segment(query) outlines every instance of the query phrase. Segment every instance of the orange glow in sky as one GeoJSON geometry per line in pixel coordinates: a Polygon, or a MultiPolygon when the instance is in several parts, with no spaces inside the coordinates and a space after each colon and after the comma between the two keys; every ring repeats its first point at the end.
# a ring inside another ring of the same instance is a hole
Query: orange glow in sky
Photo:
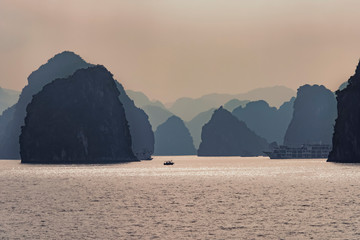
{"type": "Polygon", "coordinates": [[[360,13],[360,1],[352,0],[243,0],[148,0],[144,1],[124,0],[120,1],[114,0],[97,1],[93,0],[34,0],[30,1],[0,0],[0,87],[21,90],[27,83],[27,76],[54,55],[65,50],[74,51],[90,63],[105,65],[127,89],[142,91],[150,97],[167,102],[183,96],[196,97],[212,92],[227,93],[240,93],[256,88],[277,85],[282,85],[295,89],[304,84],[322,84],[333,90],[353,74],[360,55],[360,13]]]}

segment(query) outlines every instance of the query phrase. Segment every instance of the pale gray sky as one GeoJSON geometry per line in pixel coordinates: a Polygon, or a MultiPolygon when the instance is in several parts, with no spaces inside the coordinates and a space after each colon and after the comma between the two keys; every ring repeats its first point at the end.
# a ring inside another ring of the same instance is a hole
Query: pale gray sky
{"type": "Polygon", "coordinates": [[[105,65],[126,88],[141,91],[150,97],[166,102],[182,96],[197,97],[211,92],[230,93],[240,93],[259,87],[282,85],[295,89],[304,83],[322,84],[334,90],[353,73],[360,56],[360,1],[355,0],[181,0],[24,0],[0,0],[0,87],[21,90],[27,83],[27,76],[54,55],[64,50],[71,50],[82,56],[88,62],[105,65]]]}

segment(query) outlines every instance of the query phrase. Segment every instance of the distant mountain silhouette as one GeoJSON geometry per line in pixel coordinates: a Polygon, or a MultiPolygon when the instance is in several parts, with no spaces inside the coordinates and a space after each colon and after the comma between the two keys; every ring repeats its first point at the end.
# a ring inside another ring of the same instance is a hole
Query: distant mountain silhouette
{"type": "Polygon", "coordinates": [[[239,120],[228,111],[220,107],[212,116],[210,121],[203,126],[201,137],[202,141],[197,152],[199,156],[255,156],[264,155],[263,151],[269,150],[269,146],[265,139],[258,136],[246,126],[244,122],[239,120]]]}
{"type": "Polygon", "coordinates": [[[176,116],[172,116],[162,124],[158,126],[157,130],[155,132],[155,155],[196,155],[196,150],[193,144],[193,141],[188,129],[186,127],[184,123],[180,118],[176,116]]]}
{"type": "Polygon", "coordinates": [[[342,90],[346,88],[348,86],[348,82],[347,81],[343,83],[339,86],[338,90],[342,90]]]}
{"type": "Polygon", "coordinates": [[[0,114],[0,139],[6,139],[5,136],[5,134],[7,130],[8,126],[10,126],[10,122],[14,121],[13,120],[14,115],[16,107],[16,104],[11,107],[10,107],[4,111],[3,112],[1,116],[0,114]]]}
{"type": "Polygon", "coordinates": [[[231,113],[235,116],[240,120],[245,122],[248,127],[252,130],[258,135],[265,138],[269,142],[277,142],[278,144],[282,144],[284,140],[284,136],[288,126],[291,120],[293,112],[293,104],[296,98],[292,98],[290,101],[286,102],[278,109],[274,107],[270,107],[268,103],[262,100],[252,102],[248,103],[245,107],[238,107],[231,113]]]}
{"type": "Polygon", "coordinates": [[[19,91],[11,90],[3,88],[0,87],[0,113],[1,113],[8,108],[12,106],[18,101],[20,93],[19,91]]]}
{"type": "MultiPolygon", "coordinates": [[[[65,51],[56,55],[43,65],[37,70],[30,74],[28,78],[28,84],[22,91],[18,102],[13,106],[11,111],[7,112],[5,117],[5,112],[0,118],[0,159],[19,159],[19,138],[21,127],[24,123],[27,105],[31,102],[32,96],[39,92],[45,85],[58,78],[65,78],[73,74],[76,70],[91,67],[93,65],[86,62],[79,56],[72,52],[65,51]],[[2,134],[1,128],[5,129],[2,134]]],[[[146,115],[141,109],[136,108],[134,104],[127,96],[122,86],[118,82],[117,86],[122,94],[118,97],[123,101],[125,110],[128,115],[131,134],[133,135],[133,149],[138,158],[143,159],[149,158],[153,151],[154,139],[152,131],[146,115]]]]}
{"type": "Polygon", "coordinates": [[[24,123],[27,105],[31,102],[32,96],[37,93],[48,83],[49,83],[55,79],[67,77],[73,74],[76,70],[89,67],[91,64],[86,63],[82,58],[72,52],[66,51],[56,55],[45,64],[43,65],[37,70],[30,74],[28,78],[28,85],[24,87],[15,108],[12,119],[9,123],[5,130],[3,139],[0,139],[0,158],[11,159],[17,159],[20,157],[19,152],[19,142],[20,128],[24,123]]]}
{"type": "Polygon", "coordinates": [[[329,155],[328,160],[330,162],[353,163],[360,163],[360,110],[359,106],[360,98],[360,61],[354,75],[349,79],[347,87],[336,92],[337,98],[337,110],[338,116],[335,124],[332,142],[333,148],[329,155]]]}
{"type": "Polygon", "coordinates": [[[336,100],[333,92],[327,89],[323,86],[315,85],[312,86],[308,85],[304,85],[298,89],[297,97],[294,103],[294,109],[293,116],[285,135],[284,144],[288,146],[299,146],[303,144],[310,144],[314,143],[331,144],[331,140],[333,131],[333,126],[337,115],[336,110],[336,100]]]}
{"type": "Polygon", "coordinates": [[[22,163],[68,164],[101,163],[112,163],[132,161],[137,160],[132,151],[130,130],[125,115],[125,110],[118,97],[120,93],[111,74],[102,65],[78,70],[71,77],[56,80],[48,84],[38,93],[34,96],[27,108],[27,114],[25,120],[25,125],[22,129],[20,137],[20,153],[22,163]]]}
{"type": "Polygon", "coordinates": [[[155,106],[160,107],[164,109],[166,109],[166,108],[163,103],[162,103],[159,101],[151,101],[144,93],[137,91],[130,90],[126,90],[127,95],[134,101],[136,106],[142,108],[142,109],[146,106],[155,106]]]}
{"type": "Polygon", "coordinates": [[[253,101],[258,100],[264,100],[268,102],[271,106],[280,106],[283,102],[288,100],[296,94],[294,90],[281,86],[273,86],[275,87],[261,88],[255,89],[246,93],[238,94],[209,94],[197,99],[187,98],[181,98],[175,101],[169,109],[173,113],[186,121],[189,121],[193,118],[199,113],[206,111],[212,108],[217,108],[224,104],[233,99],[244,100],[249,100],[253,101]]]}
{"type": "Polygon", "coordinates": [[[199,146],[201,141],[201,134],[202,128],[211,118],[211,117],[216,109],[214,108],[211,109],[205,112],[200,113],[196,116],[190,121],[185,123],[190,132],[191,136],[192,136],[195,148],[198,149],[199,146]]]}
{"type": "Polygon", "coordinates": [[[141,109],[135,106],[134,101],[129,98],[124,89],[122,85],[116,80],[116,85],[120,93],[119,98],[124,106],[126,117],[128,121],[131,135],[132,139],[132,149],[136,157],[141,160],[146,160],[151,159],[151,156],[154,152],[154,133],[150,124],[148,115],[141,109]]]}
{"type": "Polygon", "coordinates": [[[231,112],[236,108],[240,106],[244,106],[251,101],[247,100],[243,100],[233,99],[224,104],[223,108],[231,112]]]}
{"type": "Polygon", "coordinates": [[[149,120],[152,127],[153,131],[155,131],[159,125],[165,122],[169,117],[173,116],[173,115],[170,111],[158,106],[149,105],[141,107],[143,108],[143,109],[149,117],[149,120]]]}

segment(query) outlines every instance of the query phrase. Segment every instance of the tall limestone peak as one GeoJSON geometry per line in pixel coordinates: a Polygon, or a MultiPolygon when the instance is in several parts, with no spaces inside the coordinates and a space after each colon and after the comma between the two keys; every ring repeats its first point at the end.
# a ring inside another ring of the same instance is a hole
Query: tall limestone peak
{"type": "Polygon", "coordinates": [[[201,141],[198,151],[198,156],[256,156],[263,155],[263,151],[268,150],[268,144],[265,139],[261,138],[248,128],[244,122],[239,120],[228,111],[221,107],[219,109],[215,110],[209,122],[204,125],[202,129],[201,141]]]}
{"type": "Polygon", "coordinates": [[[337,98],[337,110],[338,116],[335,123],[332,141],[333,148],[329,155],[328,160],[329,162],[360,163],[360,110],[359,106],[360,98],[360,61],[354,75],[349,78],[347,87],[336,92],[337,98]]]}
{"type": "Polygon", "coordinates": [[[48,84],[38,93],[34,96],[27,108],[27,115],[25,119],[25,125],[22,129],[20,137],[20,155],[23,163],[67,164],[82,163],[111,163],[131,161],[137,160],[132,151],[131,144],[131,137],[123,106],[118,97],[120,93],[110,72],[102,65],[76,71],[71,77],[56,80],[48,84]]]}
{"type": "MultiPolygon", "coordinates": [[[[4,118],[0,118],[0,158],[5,159],[19,159],[19,138],[21,127],[24,123],[24,119],[26,114],[26,107],[32,101],[32,96],[39,92],[44,86],[58,78],[66,78],[70,76],[80,69],[85,69],[95,65],[86,62],[78,55],[69,51],[65,51],[56,55],[41,66],[28,77],[28,85],[24,87],[20,95],[18,102],[14,105],[10,114],[4,118]],[[13,119],[10,121],[7,119],[13,119]]],[[[133,139],[132,143],[134,152],[139,159],[150,159],[154,149],[154,136],[147,116],[144,111],[136,107],[133,102],[126,94],[121,84],[117,82],[117,86],[121,94],[119,97],[124,106],[130,127],[131,134],[133,139]]]]}
{"type": "Polygon", "coordinates": [[[270,107],[266,101],[261,100],[247,103],[245,107],[239,107],[234,109],[232,113],[235,116],[240,120],[245,122],[248,127],[252,130],[258,135],[265,138],[269,142],[276,142],[282,144],[286,130],[291,120],[293,111],[293,103],[294,99],[289,100],[291,101],[286,102],[278,109],[274,107],[270,107]]]}
{"type": "Polygon", "coordinates": [[[292,119],[289,125],[284,138],[284,145],[291,146],[299,146],[303,144],[315,144],[313,143],[331,144],[331,139],[333,131],[333,126],[337,115],[336,110],[336,100],[333,92],[321,85],[304,85],[299,88],[297,94],[294,104],[294,110],[292,119]]]}
{"type": "Polygon", "coordinates": [[[155,132],[155,155],[196,155],[196,150],[193,143],[193,140],[188,129],[186,127],[182,119],[176,116],[171,116],[162,124],[158,126],[157,130],[155,132]]]}
{"type": "Polygon", "coordinates": [[[39,81],[47,81],[44,79],[51,79],[53,80],[57,78],[61,78],[69,76],[77,70],[82,68],[86,68],[92,66],[92,64],[90,64],[85,61],[78,55],[73,52],[69,51],[65,51],[60,53],[59,53],[50,59],[44,64],[40,66],[37,70],[33,72],[29,75],[28,80],[29,84],[35,83],[39,81]]]}
{"type": "Polygon", "coordinates": [[[31,102],[32,96],[40,91],[45,85],[58,78],[62,78],[70,76],[78,69],[89,67],[93,65],[87,63],[74,53],[72,52],[66,51],[56,55],[29,75],[28,80],[28,85],[23,88],[18,101],[15,107],[12,120],[8,125],[3,135],[2,139],[0,139],[0,158],[11,159],[19,159],[19,143],[20,127],[24,124],[24,120],[26,113],[26,107],[31,102]]]}

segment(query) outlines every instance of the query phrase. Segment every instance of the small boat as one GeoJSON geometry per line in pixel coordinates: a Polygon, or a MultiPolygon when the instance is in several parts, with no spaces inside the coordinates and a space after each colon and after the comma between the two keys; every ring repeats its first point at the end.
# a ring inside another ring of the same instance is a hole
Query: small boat
{"type": "Polygon", "coordinates": [[[165,160],[164,165],[174,165],[174,163],[171,159],[170,161],[166,161],[165,160]]]}

